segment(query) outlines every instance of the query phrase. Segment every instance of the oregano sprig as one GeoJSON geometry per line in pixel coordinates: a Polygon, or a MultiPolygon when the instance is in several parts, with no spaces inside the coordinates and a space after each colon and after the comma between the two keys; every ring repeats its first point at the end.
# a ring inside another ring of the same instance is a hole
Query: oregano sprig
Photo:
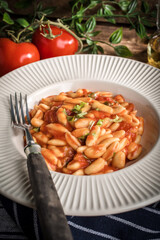
{"type": "Polygon", "coordinates": [[[102,43],[106,44],[110,47],[114,48],[115,52],[118,56],[126,57],[130,57],[133,55],[127,47],[128,46],[120,45],[116,46],[112,44],[118,44],[121,42],[123,34],[123,30],[124,29],[120,28],[114,31],[106,42],[102,42],[97,39],[92,38],[96,36],[101,32],[95,30],[97,22],[97,19],[102,18],[106,20],[106,21],[115,25],[116,21],[119,17],[126,19],[131,29],[135,29],[136,33],[141,39],[148,38],[146,27],[151,27],[155,25],[155,21],[152,21],[154,12],[150,11],[149,4],[144,0],[141,1],[140,10],[138,7],[138,0],[110,0],[106,1],[98,0],[75,0],[71,2],[71,13],[72,13],[71,17],[61,19],[68,24],[74,30],[78,36],[82,38],[84,45],[83,52],[93,53],[97,54],[98,52],[102,53],[104,52],[103,48],[98,44],[102,43]],[[95,10],[93,15],[88,14],[89,8],[95,10]],[[121,14],[117,14],[117,10],[119,10],[121,14]]]}
{"type": "MultiPolygon", "coordinates": [[[[121,44],[123,36],[123,28],[119,27],[112,33],[106,41],[102,41],[97,37],[101,32],[96,30],[97,20],[102,19],[116,27],[117,20],[119,17],[124,19],[128,22],[130,29],[134,29],[136,33],[141,39],[148,38],[147,27],[151,27],[155,26],[156,11],[151,11],[149,4],[146,0],[139,1],[137,0],[73,0],[70,2],[71,10],[71,16],[60,19],[61,23],[68,26],[68,29],[74,32],[78,37],[83,44],[83,52],[95,54],[99,53],[103,54],[104,50],[101,44],[104,44],[114,49],[115,53],[119,56],[126,57],[131,57],[132,55],[131,51],[125,46],[121,44]]],[[[36,22],[38,18],[38,22],[43,17],[45,22],[47,22],[49,16],[56,10],[56,6],[52,6],[44,8],[42,1],[30,0],[17,0],[14,7],[21,9],[25,9],[32,6],[33,12],[27,16],[17,17],[9,6],[7,0],[0,0],[0,37],[13,36],[21,36],[21,41],[31,41],[31,37],[34,31],[38,26],[36,22]]]]}

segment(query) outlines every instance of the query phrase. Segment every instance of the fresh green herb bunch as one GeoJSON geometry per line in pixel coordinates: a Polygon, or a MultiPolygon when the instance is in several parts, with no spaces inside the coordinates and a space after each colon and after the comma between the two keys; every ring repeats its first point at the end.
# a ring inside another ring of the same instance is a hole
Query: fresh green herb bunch
{"type": "Polygon", "coordinates": [[[147,34],[146,27],[151,27],[155,25],[155,12],[151,11],[148,2],[144,0],[140,1],[136,0],[106,0],[108,1],[100,0],[73,0],[71,2],[72,16],[69,18],[63,18],[63,21],[69,25],[76,33],[76,34],[82,38],[85,46],[83,49],[84,52],[88,52],[94,54],[100,53],[104,53],[103,48],[98,44],[101,43],[106,44],[114,49],[116,54],[123,57],[129,57],[133,55],[128,48],[123,45],[119,45],[115,46],[114,44],[118,44],[121,42],[123,35],[123,28],[121,27],[114,31],[109,37],[108,41],[104,42],[98,40],[94,40],[93,37],[97,36],[100,32],[95,30],[97,22],[97,19],[102,18],[109,23],[116,24],[116,19],[120,17],[126,19],[130,25],[130,28],[135,30],[138,36],[142,39],[148,37],[147,34]],[[94,14],[89,16],[88,10],[92,11],[93,9],[94,14]]]}
{"type": "MultiPolygon", "coordinates": [[[[105,21],[115,25],[118,17],[126,19],[130,25],[130,28],[135,30],[137,34],[141,39],[148,38],[146,27],[151,27],[155,26],[156,10],[155,12],[151,11],[148,3],[144,0],[141,1],[135,0],[74,0],[70,2],[71,6],[71,17],[67,18],[62,18],[60,21],[67,25],[72,31],[76,33],[78,37],[80,37],[84,44],[83,51],[84,52],[95,54],[100,53],[104,54],[104,49],[100,46],[100,42],[101,43],[105,44],[114,49],[115,53],[119,56],[126,57],[131,57],[132,55],[129,49],[125,46],[120,44],[123,37],[123,29],[121,26],[117,29],[110,35],[108,40],[103,42],[98,40],[98,35],[101,31],[96,31],[97,19],[105,19],[105,21]],[[90,11],[94,12],[90,16],[90,11]]],[[[56,7],[52,6],[48,8],[43,8],[43,1],[31,0],[22,0],[16,1],[15,8],[24,9],[32,6],[33,11],[30,15],[26,16],[17,17],[8,5],[8,2],[4,0],[0,0],[0,37],[6,37],[10,36],[13,38],[19,34],[22,38],[18,42],[25,41],[31,41],[32,35],[34,31],[38,26],[36,23],[36,19],[40,20],[42,18],[45,20],[55,11],[56,7]]]]}
{"type": "Polygon", "coordinates": [[[34,1],[30,0],[20,0],[15,3],[14,7],[18,9],[25,9],[32,6],[33,7],[33,11],[31,14],[23,16],[17,18],[14,12],[10,8],[7,1],[3,0],[0,0],[0,37],[5,37],[12,36],[13,40],[15,36],[16,36],[21,32],[23,32],[22,37],[20,41],[31,41],[31,37],[34,31],[38,26],[38,24],[36,24],[36,20],[40,20],[43,17],[44,20],[47,20],[47,16],[53,13],[56,8],[57,7],[54,7],[44,8],[42,2],[38,2],[35,0],[34,1]]]}

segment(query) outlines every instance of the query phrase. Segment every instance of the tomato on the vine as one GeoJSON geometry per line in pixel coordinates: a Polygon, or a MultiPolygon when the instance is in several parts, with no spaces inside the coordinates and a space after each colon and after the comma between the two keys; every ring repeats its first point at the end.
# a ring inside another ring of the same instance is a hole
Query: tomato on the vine
{"type": "Polygon", "coordinates": [[[2,76],[7,73],[15,69],[30,63],[40,60],[40,57],[39,52],[37,48],[33,43],[25,42],[20,43],[16,43],[7,38],[0,38],[0,76],[2,76]]]}
{"type": "Polygon", "coordinates": [[[42,26],[40,31],[40,29],[37,29],[33,35],[32,40],[32,42],[36,45],[38,49],[40,54],[40,58],[43,59],[60,56],[67,55],[72,55],[76,53],[78,49],[78,40],[68,32],[64,29],[62,29],[52,25],[50,25],[51,34],[55,36],[55,38],[51,39],[46,38],[43,34],[49,34],[48,28],[47,26],[43,27],[42,26]]]}

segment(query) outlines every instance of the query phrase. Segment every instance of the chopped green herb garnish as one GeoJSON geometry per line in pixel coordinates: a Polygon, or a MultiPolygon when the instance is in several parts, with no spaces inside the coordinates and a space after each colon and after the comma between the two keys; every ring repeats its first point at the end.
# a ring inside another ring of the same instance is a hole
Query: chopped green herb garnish
{"type": "Polygon", "coordinates": [[[110,119],[111,122],[122,122],[124,120],[117,115],[116,116],[114,119],[110,119]]]}
{"type": "Polygon", "coordinates": [[[93,132],[91,135],[94,136],[97,134],[93,132]]]}
{"type": "Polygon", "coordinates": [[[95,122],[96,121],[91,121],[89,124],[89,128],[90,130],[93,126],[95,122]]]}
{"type": "Polygon", "coordinates": [[[93,93],[88,94],[88,97],[90,97],[95,99],[96,97],[96,93],[92,92],[93,93]]]}
{"type": "Polygon", "coordinates": [[[85,140],[86,136],[84,135],[85,136],[78,137],[78,139],[83,140],[85,140]]]}
{"type": "Polygon", "coordinates": [[[113,106],[115,104],[108,101],[107,101],[103,103],[108,106],[113,106]]]}
{"type": "Polygon", "coordinates": [[[39,132],[40,130],[40,128],[38,127],[36,127],[32,129],[36,132],[39,132]]]}
{"type": "Polygon", "coordinates": [[[84,112],[85,113],[82,112],[80,113],[79,113],[73,116],[67,116],[67,120],[71,122],[75,121],[80,118],[84,118],[82,117],[88,113],[84,112]]]}
{"type": "Polygon", "coordinates": [[[77,103],[77,106],[76,104],[72,110],[73,112],[77,113],[81,113],[81,109],[87,104],[85,102],[81,102],[79,106],[77,103]]]}
{"type": "Polygon", "coordinates": [[[67,116],[67,120],[71,122],[75,121],[75,116],[67,116]]]}
{"type": "Polygon", "coordinates": [[[114,152],[113,154],[113,158],[115,156],[116,152],[114,152]]]}
{"type": "Polygon", "coordinates": [[[78,137],[78,139],[83,140],[87,139],[85,138],[90,134],[88,133],[80,137],[78,137]]]}
{"type": "Polygon", "coordinates": [[[63,112],[67,115],[66,109],[63,109],[63,112]]]}
{"type": "Polygon", "coordinates": [[[94,109],[97,111],[100,111],[100,109],[98,108],[94,109]]]}
{"type": "Polygon", "coordinates": [[[103,119],[99,119],[96,125],[102,125],[104,120],[103,119]]]}
{"type": "Polygon", "coordinates": [[[82,113],[78,113],[76,116],[76,118],[84,118],[82,117],[88,113],[85,112],[80,112],[82,113]]]}
{"type": "Polygon", "coordinates": [[[83,154],[83,155],[85,159],[89,159],[84,153],[83,154]]]}

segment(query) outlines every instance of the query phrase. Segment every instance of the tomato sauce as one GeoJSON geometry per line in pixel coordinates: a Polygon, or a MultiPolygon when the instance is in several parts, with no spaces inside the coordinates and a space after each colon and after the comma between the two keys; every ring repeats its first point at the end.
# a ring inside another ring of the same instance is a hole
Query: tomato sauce
{"type": "Polygon", "coordinates": [[[127,132],[132,126],[130,123],[125,122],[121,122],[119,128],[116,130],[123,130],[127,132]]]}
{"type": "Polygon", "coordinates": [[[133,131],[133,127],[130,123],[122,122],[121,121],[119,128],[116,130],[123,130],[127,133],[125,133],[125,137],[127,137],[129,141],[134,141],[136,138],[136,133],[133,132],[132,129],[133,131]]]}
{"type": "Polygon", "coordinates": [[[85,168],[89,165],[91,161],[88,159],[86,159],[82,153],[77,153],[74,158],[72,162],[73,164],[73,162],[77,162],[78,161],[79,162],[81,167],[79,168],[85,168]]]}
{"type": "Polygon", "coordinates": [[[107,118],[105,117],[109,117],[112,116],[108,113],[102,111],[92,110],[89,112],[92,113],[96,116],[94,117],[98,119],[96,120],[107,118]]]}
{"type": "Polygon", "coordinates": [[[88,96],[88,92],[87,89],[81,89],[83,90],[83,94],[86,96],[88,96]]]}
{"type": "Polygon", "coordinates": [[[53,108],[52,110],[49,110],[45,112],[44,116],[44,120],[46,123],[46,124],[58,122],[58,120],[56,112],[57,112],[57,108],[53,108]]]}
{"type": "Polygon", "coordinates": [[[110,103],[114,103],[113,99],[109,97],[101,96],[97,96],[96,95],[95,100],[100,101],[105,101],[110,103]]]}
{"type": "Polygon", "coordinates": [[[111,166],[105,165],[104,168],[103,172],[104,170],[104,172],[112,170],[114,171],[118,170],[116,168],[111,166]]]}
{"type": "MultiPolygon", "coordinates": [[[[65,134],[67,128],[71,133],[75,129],[74,120],[81,118],[89,118],[89,126],[88,126],[90,133],[95,125],[99,125],[102,130],[106,129],[108,121],[102,120],[106,118],[110,118],[111,124],[114,122],[118,122],[118,129],[112,130],[113,132],[121,130],[125,130],[125,142],[127,145],[121,151],[127,155],[129,151],[128,148],[131,143],[136,140],[138,129],[140,126],[143,131],[143,118],[137,117],[140,122],[139,126],[134,126],[130,122],[132,117],[131,115],[119,121],[120,117],[127,113],[128,114],[134,110],[134,104],[130,103],[124,104],[124,110],[117,114],[111,114],[102,111],[98,108],[92,109],[92,106],[87,110],[86,115],[81,115],[81,107],[79,110],[75,111],[65,108],[65,102],[61,100],[64,98],[59,98],[61,101],[54,102],[54,95],[42,100],[41,102],[50,106],[51,108],[48,110],[42,108],[43,114],[43,118],[44,122],[38,129],[41,133],[39,134],[44,141],[39,140],[40,136],[37,136],[37,141],[42,147],[50,149],[48,142],[46,139],[57,139],[62,140],[66,142],[66,146],[60,147],[61,146],[56,146],[58,150],[54,152],[55,147],[50,151],[57,156],[58,161],[56,167],[53,162],[53,165],[46,160],[48,165],[51,170],[68,174],[72,174],[78,170],[87,168],[96,159],[88,159],[85,155],[74,150],[71,146],[72,144],[66,139],[65,134]],[[60,107],[64,108],[64,112],[66,115],[65,119],[67,118],[67,124],[65,120],[62,124],[58,120],[57,111],[60,107]],[[75,164],[70,170],[69,166],[78,162],[78,165],[75,164]],[[59,149],[62,154],[57,153],[59,149]],[[46,135],[44,139],[43,134],[46,135]]],[[[86,89],[82,89],[83,92],[82,101],[85,96],[88,100],[88,104],[91,105],[96,100],[109,106],[114,107],[125,101],[122,95],[118,95],[114,97],[106,97],[105,94],[100,96],[100,92],[90,92],[86,89]]],[[[93,174],[103,174],[114,171],[119,169],[111,166],[105,165],[102,170],[93,174]]],[[[99,151],[105,151],[104,145],[100,143],[93,146],[95,156],[99,156],[99,151]]],[[[115,148],[115,144],[111,151],[109,148],[104,158],[109,160],[108,164],[110,164],[116,147],[115,148]]],[[[77,147],[86,145],[86,141],[87,135],[80,138],[77,138],[80,143],[80,146],[77,142],[77,147]]],[[[32,119],[37,109],[36,106],[30,113],[32,119]]],[[[94,135],[91,135],[87,138],[94,138],[94,135]]],[[[82,172],[85,176],[85,171],[79,171],[82,172]]],[[[34,137],[34,129],[32,134],[34,137]]]]}

